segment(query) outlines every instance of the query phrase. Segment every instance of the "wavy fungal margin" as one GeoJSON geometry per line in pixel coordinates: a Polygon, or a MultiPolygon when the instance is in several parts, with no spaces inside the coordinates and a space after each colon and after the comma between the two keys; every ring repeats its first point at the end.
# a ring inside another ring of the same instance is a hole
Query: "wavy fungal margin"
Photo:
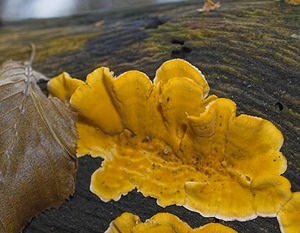
{"type": "Polygon", "coordinates": [[[181,220],[177,216],[167,213],[159,213],[155,215],[150,219],[147,220],[143,223],[138,216],[127,212],[126,212],[111,222],[108,229],[104,233],[156,233],[160,232],[167,233],[237,233],[236,231],[229,227],[223,225],[219,223],[210,223],[200,227],[192,229],[190,226],[181,220]]]}
{"type": "Polygon", "coordinates": [[[180,59],[174,59],[166,62],[158,69],[153,83],[145,73],[137,71],[128,71],[116,77],[105,67],[98,68],[87,76],[86,82],[79,81],[66,75],[61,75],[51,80],[48,85],[51,94],[57,96],[58,91],[78,113],[77,126],[78,133],[77,156],[88,154],[101,157],[105,160],[99,169],[94,172],[91,179],[91,191],[105,201],[116,200],[136,187],[143,195],[155,197],[159,205],[166,206],[174,204],[183,206],[208,217],[214,217],[225,220],[237,220],[244,221],[260,216],[276,216],[282,205],[291,199],[290,182],[281,175],[286,169],[287,165],[285,157],[280,151],[283,141],[282,133],[269,121],[256,117],[245,115],[236,116],[236,106],[233,101],[212,95],[208,97],[209,86],[201,72],[189,63],[180,59]]]}

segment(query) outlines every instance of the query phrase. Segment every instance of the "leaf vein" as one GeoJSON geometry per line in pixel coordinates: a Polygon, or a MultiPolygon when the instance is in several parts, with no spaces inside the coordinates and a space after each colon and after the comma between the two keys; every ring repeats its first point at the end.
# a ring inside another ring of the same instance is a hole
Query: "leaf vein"
{"type": "Polygon", "coordinates": [[[8,111],[7,111],[4,113],[0,115],[0,119],[5,116],[14,111],[20,108],[20,104],[19,106],[17,106],[13,108],[8,111]]]}
{"type": "MultiPolygon", "coordinates": [[[[65,147],[62,145],[61,144],[55,133],[51,127],[46,117],[45,116],[44,109],[43,107],[38,100],[37,96],[36,96],[34,91],[31,91],[30,94],[32,95],[30,95],[33,101],[34,106],[38,113],[46,128],[49,130],[50,134],[62,149],[65,150],[65,147]]],[[[59,191],[58,186],[58,178],[52,166],[52,164],[53,163],[49,162],[49,165],[51,169],[52,174],[54,174],[51,176],[55,177],[55,184],[56,190],[57,196],[59,191]]],[[[49,161],[51,161],[46,152],[45,155],[49,161]]]]}
{"type": "Polygon", "coordinates": [[[22,91],[24,90],[20,90],[18,91],[13,93],[7,96],[6,96],[0,100],[0,103],[8,99],[17,95],[24,92],[22,91]]]}
{"type": "Polygon", "coordinates": [[[3,83],[0,81],[0,83],[1,87],[15,84],[22,82],[25,82],[25,79],[19,79],[19,80],[3,83]]]}
{"type": "Polygon", "coordinates": [[[2,69],[4,70],[0,72],[0,79],[2,75],[3,77],[4,75],[4,74],[10,71],[16,71],[18,69],[22,70],[24,68],[22,66],[16,67],[12,65],[13,66],[9,66],[5,68],[7,69],[2,69]]]}
{"type": "Polygon", "coordinates": [[[2,135],[8,131],[12,128],[13,128],[15,124],[13,124],[4,130],[0,132],[0,135],[2,135]]]}

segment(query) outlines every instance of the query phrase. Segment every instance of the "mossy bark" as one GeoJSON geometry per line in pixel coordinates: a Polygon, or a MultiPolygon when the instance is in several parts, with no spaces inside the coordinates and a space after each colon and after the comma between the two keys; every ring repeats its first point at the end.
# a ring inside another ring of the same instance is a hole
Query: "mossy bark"
{"type": "MultiPolygon", "coordinates": [[[[153,77],[156,70],[163,61],[177,57],[185,58],[203,71],[211,87],[211,93],[231,99],[237,103],[238,112],[265,118],[272,121],[284,134],[285,140],[282,150],[288,161],[288,169],[284,175],[291,181],[293,191],[300,191],[300,153],[299,149],[300,137],[300,87],[299,83],[300,73],[300,6],[293,6],[285,3],[272,1],[257,1],[227,0],[221,2],[222,6],[218,11],[199,14],[196,10],[204,3],[197,1],[171,4],[111,13],[92,13],[85,15],[67,18],[47,20],[32,20],[0,25],[0,63],[7,59],[26,60],[28,56],[27,44],[35,43],[37,47],[37,55],[33,67],[50,77],[67,70],[73,77],[83,78],[97,66],[108,66],[117,74],[132,69],[138,69],[153,77]]],[[[45,212],[32,221],[25,231],[26,233],[43,232],[104,232],[110,221],[126,210],[139,215],[143,220],[160,211],[168,211],[174,213],[192,226],[199,226],[214,220],[189,211],[181,207],[172,206],[164,209],[156,205],[155,200],[151,198],[145,198],[135,192],[129,194],[118,202],[103,203],[89,192],[89,182],[91,173],[99,167],[101,161],[96,162],[88,157],[80,159],[76,193],[73,198],[58,209],[45,212]]],[[[241,232],[280,232],[276,218],[258,218],[248,222],[221,222],[241,232]]]]}

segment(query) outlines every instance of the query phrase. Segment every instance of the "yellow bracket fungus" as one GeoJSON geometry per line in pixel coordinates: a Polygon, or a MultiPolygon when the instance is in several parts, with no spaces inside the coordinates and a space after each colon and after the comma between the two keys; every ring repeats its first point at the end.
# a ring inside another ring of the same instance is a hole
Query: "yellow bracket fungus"
{"type": "Polygon", "coordinates": [[[292,194],[292,198],[281,208],[277,216],[278,221],[280,225],[281,232],[284,233],[299,233],[300,231],[300,192],[296,192],[292,194]]]}
{"type": "MultiPolygon", "coordinates": [[[[283,141],[282,133],[269,121],[259,118],[246,115],[236,116],[236,104],[228,99],[208,95],[209,87],[204,77],[199,70],[187,62],[176,58],[165,63],[158,69],[153,83],[147,75],[138,71],[129,71],[115,78],[108,68],[99,68],[88,75],[85,83],[78,85],[73,78],[75,85],[61,83],[56,92],[68,93],[62,99],[70,99],[71,106],[78,112],[77,127],[79,137],[77,152],[78,156],[89,154],[102,157],[104,161],[99,169],[92,175],[90,189],[104,201],[117,200],[123,195],[136,188],[146,196],[156,197],[159,205],[164,206],[176,204],[198,212],[205,216],[215,217],[226,220],[248,220],[260,216],[275,216],[283,204],[291,198],[290,184],[288,180],[280,175],[286,170],[287,165],[285,157],[280,151],[283,141]]],[[[48,84],[51,93],[58,96],[53,90],[55,79],[48,84]]]]}
{"type": "Polygon", "coordinates": [[[65,72],[63,72],[63,73],[55,77],[49,82],[48,83],[47,87],[50,94],[64,101],[69,101],[69,100],[71,96],[79,86],[80,86],[85,83],[84,82],[80,80],[73,78],[71,78],[69,74],[65,72]]]}
{"type": "Polygon", "coordinates": [[[189,225],[182,221],[177,217],[171,214],[167,213],[160,213],[155,215],[144,223],[140,220],[138,216],[126,212],[111,222],[109,228],[104,233],[237,233],[236,231],[228,227],[218,223],[210,223],[198,228],[192,229],[189,225]]]}

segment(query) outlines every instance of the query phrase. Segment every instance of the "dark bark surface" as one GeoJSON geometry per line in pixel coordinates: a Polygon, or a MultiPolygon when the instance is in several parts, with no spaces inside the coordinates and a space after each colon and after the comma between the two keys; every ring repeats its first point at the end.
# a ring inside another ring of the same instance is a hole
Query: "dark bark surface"
{"type": "MultiPolygon", "coordinates": [[[[34,68],[50,77],[67,70],[73,77],[83,78],[97,66],[108,66],[117,74],[132,69],[138,69],[153,77],[160,64],[168,59],[178,57],[186,59],[201,70],[205,75],[211,87],[211,94],[229,98],[236,102],[239,114],[244,113],[264,118],[273,122],[284,134],[285,140],[282,150],[288,161],[288,168],[284,175],[292,182],[292,191],[300,191],[300,153],[299,148],[300,134],[300,38],[300,6],[292,6],[284,3],[272,1],[260,1],[224,0],[220,10],[201,14],[196,12],[203,2],[191,2],[171,4],[111,13],[90,13],[86,15],[50,20],[31,20],[17,23],[3,24],[0,28],[0,63],[7,59],[26,60],[28,56],[27,43],[36,43],[37,53],[34,68]]],[[[144,220],[159,212],[172,212],[193,227],[216,221],[212,218],[205,218],[182,207],[173,206],[162,208],[156,205],[155,199],[147,198],[134,191],[123,197],[117,202],[112,201],[104,203],[89,191],[90,175],[101,165],[101,161],[87,156],[79,159],[79,169],[75,195],[59,208],[47,211],[32,220],[26,229],[25,233],[57,232],[104,232],[111,221],[125,211],[137,214],[144,220]]],[[[220,222],[240,232],[280,232],[276,218],[258,218],[247,222],[220,222]]]]}

